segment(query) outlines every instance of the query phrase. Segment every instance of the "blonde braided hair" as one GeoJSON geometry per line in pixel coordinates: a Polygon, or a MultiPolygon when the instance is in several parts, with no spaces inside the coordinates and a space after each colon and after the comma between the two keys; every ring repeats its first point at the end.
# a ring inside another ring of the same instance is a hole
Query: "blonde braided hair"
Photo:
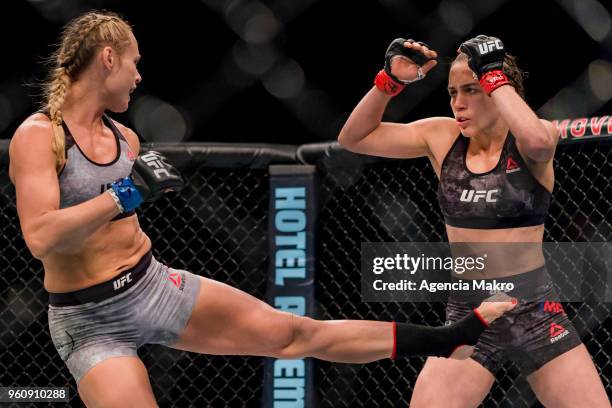
{"type": "Polygon", "coordinates": [[[127,22],[114,13],[102,11],[93,11],[85,14],[69,22],[63,30],[59,46],[50,59],[52,65],[49,78],[44,85],[44,97],[43,109],[49,112],[53,130],[52,148],[56,158],[56,168],[58,172],[62,169],[66,161],[65,152],[65,134],[62,126],[63,120],[62,109],[68,89],[78,76],[89,64],[99,48],[110,45],[120,54],[129,46],[131,27],[127,22]]]}

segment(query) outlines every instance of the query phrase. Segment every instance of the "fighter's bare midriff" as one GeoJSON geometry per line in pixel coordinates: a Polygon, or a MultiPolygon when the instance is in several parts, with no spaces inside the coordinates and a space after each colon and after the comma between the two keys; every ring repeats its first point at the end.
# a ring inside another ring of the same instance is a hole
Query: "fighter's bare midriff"
{"type": "Polygon", "coordinates": [[[460,228],[446,225],[448,239],[452,247],[453,243],[470,243],[470,249],[476,252],[486,252],[488,256],[486,278],[494,278],[514,275],[533,270],[544,265],[545,261],[542,250],[542,245],[544,230],[544,225],[501,229],[474,229],[460,228]]]}
{"type": "Polygon", "coordinates": [[[149,238],[140,227],[137,216],[132,216],[107,223],[87,239],[82,246],[74,251],[52,252],[42,260],[45,272],[44,285],[47,291],[57,293],[73,291],[85,288],[110,280],[121,272],[136,265],[140,258],[150,250],[151,242],[149,238]]]}

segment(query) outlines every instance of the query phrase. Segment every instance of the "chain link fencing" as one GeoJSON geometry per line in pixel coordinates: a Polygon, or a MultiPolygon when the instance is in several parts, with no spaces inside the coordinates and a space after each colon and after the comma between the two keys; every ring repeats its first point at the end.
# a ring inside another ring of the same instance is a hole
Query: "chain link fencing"
{"type": "MultiPolygon", "coordinates": [[[[225,282],[263,299],[267,280],[268,164],[306,162],[317,165],[320,175],[320,188],[316,280],[317,318],[325,319],[403,320],[430,325],[444,324],[444,305],[440,303],[363,303],[360,294],[360,242],[395,241],[445,241],[445,231],[436,196],[437,179],[426,160],[384,160],[341,152],[333,145],[312,146],[297,151],[292,147],[267,146],[195,145],[155,146],[182,170],[188,185],[180,195],[164,198],[139,210],[140,227],[151,237],[156,257],[165,263],[225,282]]],[[[0,385],[71,387],[71,406],[82,406],[69,373],[51,343],[47,325],[47,295],[43,288],[41,263],[31,257],[22,238],[16,213],[14,190],[8,179],[8,161],[6,145],[0,148],[0,266],[3,272],[0,281],[0,385]]],[[[261,407],[263,358],[207,356],[185,353],[158,346],[145,346],[138,351],[149,371],[154,392],[160,407],[261,407]]],[[[553,201],[546,225],[545,241],[612,241],[610,175],[612,171],[612,151],[610,143],[599,141],[558,146],[555,162],[556,180],[553,201]]],[[[317,362],[315,382],[320,407],[407,406],[423,358],[415,358],[356,365],[317,362]]],[[[564,303],[565,309],[590,352],[609,393],[612,389],[610,303],[564,303]]],[[[538,407],[534,396],[515,364],[505,363],[484,403],[484,407],[538,407]]]]}
{"type": "MultiPolygon", "coordinates": [[[[320,319],[363,319],[408,321],[431,325],[443,325],[445,320],[444,305],[439,303],[364,303],[361,299],[361,242],[434,242],[446,240],[443,218],[437,202],[437,179],[427,159],[406,160],[380,160],[339,153],[327,152],[318,163],[322,173],[318,238],[317,299],[320,319]]],[[[558,147],[555,162],[556,178],[552,204],[546,223],[545,241],[586,241],[607,242],[612,239],[612,215],[610,179],[612,172],[612,153],[610,142],[562,145],[558,147]]],[[[318,390],[321,396],[321,407],[407,406],[419,371],[424,363],[424,357],[401,360],[376,362],[364,366],[318,362],[318,390]]],[[[611,338],[610,340],[612,304],[584,303],[564,303],[564,307],[592,356],[607,390],[612,390],[611,338]]],[[[498,372],[492,390],[483,403],[484,407],[525,407],[540,406],[515,363],[507,362],[498,372]]]]}

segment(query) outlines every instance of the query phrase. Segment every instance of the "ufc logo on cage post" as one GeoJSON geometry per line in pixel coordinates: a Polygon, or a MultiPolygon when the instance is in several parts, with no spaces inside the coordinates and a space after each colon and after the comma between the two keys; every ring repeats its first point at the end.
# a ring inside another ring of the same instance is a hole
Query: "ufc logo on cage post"
{"type": "Polygon", "coordinates": [[[460,201],[465,202],[478,202],[479,200],[484,198],[486,202],[497,202],[497,198],[494,198],[494,194],[498,193],[499,189],[489,190],[468,190],[464,189],[461,194],[460,201]]]}
{"type": "Polygon", "coordinates": [[[492,41],[488,41],[485,43],[479,43],[478,45],[479,51],[481,55],[486,54],[496,49],[499,50],[503,50],[503,46],[500,40],[498,39],[499,40],[492,41]]]}
{"type": "Polygon", "coordinates": [[[165,167],[163,163],[159,159],[158,155],[153,152],[144,154],[140,158],[150,167],[155,169],[154,173],[157,178],[159,178],[163,175],[170,176],[170,174],[165,167]]]}
{"type": "Polygon", "coordinates": [[[113,284],[114,290],[117,290],[125,286],[125,284],[130,282],[132,281],[131,274],[132,273],[128,273],[128,274],[114,281],[113,284]]]}

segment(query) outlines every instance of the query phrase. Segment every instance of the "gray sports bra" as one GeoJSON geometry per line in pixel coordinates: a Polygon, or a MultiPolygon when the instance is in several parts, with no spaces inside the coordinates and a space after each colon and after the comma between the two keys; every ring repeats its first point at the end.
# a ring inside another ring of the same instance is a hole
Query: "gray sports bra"
{"type": "MultiPolygon", "coordinates": [[[[63,123],[66,140],[65,144],[66,164],[59,173],[60,199],[60,208],[64,208],[74,206],[91,199],[105,192],[115,180],[129,176],[136,156],[129,146],[125,138],[107,115],[103,115],[103,123],[111,129],[115,137],[117,153],[115,158],[111,162],[102,164],[93,161],[85,155],[74,139],[67,125],[63,123]]],[[[134,211],[118,215],[114,220],[133,215],[134,211]]]]}

